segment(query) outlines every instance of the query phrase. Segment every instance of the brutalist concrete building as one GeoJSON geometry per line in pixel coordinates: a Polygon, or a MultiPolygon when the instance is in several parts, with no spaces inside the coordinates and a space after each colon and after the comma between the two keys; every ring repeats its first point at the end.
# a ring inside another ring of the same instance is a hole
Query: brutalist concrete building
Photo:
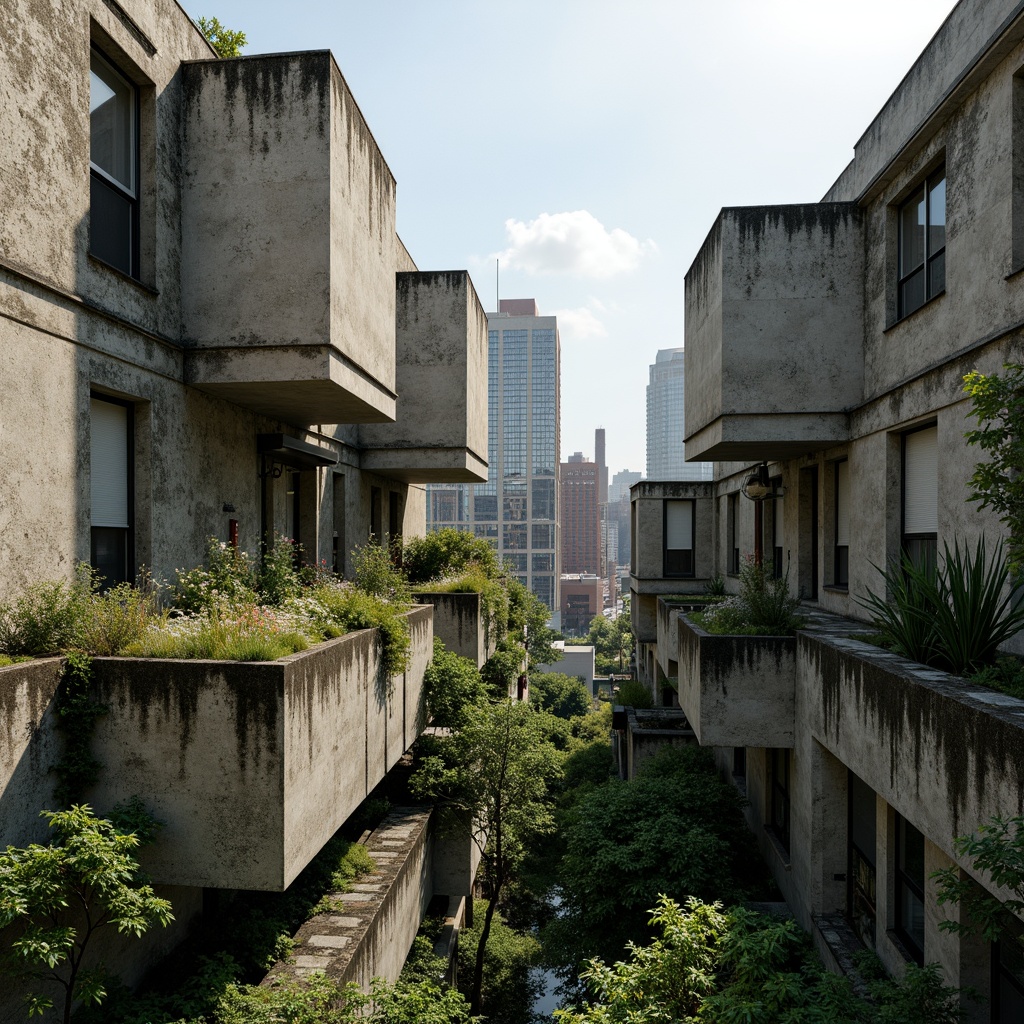
{"type": "Polygon", "coordinates": [[[854,159],[818,203],[723,209],[685,277],[686,458],[716,463],[713,484],[644,483],[633,486],[633,615],[640,667],[664,701],[679,703],[701,744],[714,747],[722,767],[747,794],[749,822],[793,913],[834,963],[858,943],[874,948],[892,972],[908,962],[938,962],[950,984],[975,986],[987,1001],[966,1004],[974,1021],[1018,1021],[1024,1013],[1024,981],[1017,942],[993,945],[939,928],[960,910],[937,904],[933,871],[952,865],[1003,900],[1009,896],[955,855],[954,840],[996,816],[1020,815],[1024,790],[1024,701],[909,662],[855,638],[868,616],[858,600],[885,589],[880,569],[904,553],[928,562],[948,543],[994,545],[1006,532],[994,513],[969,500],[968,482],[982,453],[964,440],[972,425],[962,380],[972,369],[991,374],[1024,356],[1024,9],[1008,0],[961,0],[855,146],[854,159]],[[807,628],[788,638],[712,637],[689,621],[685,597],[718,572],[736,592],[741,558],[757,549],[804,602],[807,628]]]}
{"type": "MultiPolygon", "coordinates": [[[[0,601],[14,598],[35,581],[71,576],[78,561],[93,562],[109,580],[132,579],[143,565],[159,578],[201,563],[211,535],[253,551],[263,536],[280,532],[301,542],[305,559],[345,568],[355,545],[423,533],[425,483],[487,480],[487,320],[466,271],[421,272],[395,232],[395,180],[333,58],[327,50],[221,60],[173,0],[77,0],[55,5],[14,1],[0,11],[0,558],[0,601]]],[[[373,636],[366,630],[264,666],[166,664],[146,670],[96,661],[97,697],[109,708],[92,741],[104,769],[90,799],[99,808],[136,792],[168,827],[145,867],[176,908],[173,928],[102,952],[132,983],[157,954],[182,939],[211,888],[284,889],[422,730],[422,677],[432,649],[432,609],[410,611],[413,651],[409,671],[381,686],[373,636]]],[[[39,809],[53,805],[51,766],[60,756],[54,721],[60,658],[0,668],[0,845],[46,840],[39,809]]],[[[418,866],[409,912],[389,907],[408,949],[431,875],[429,859],[418,866]]],[[[23,1013],[7,988],[0,997],[0,1019],[23,1013]]]]}

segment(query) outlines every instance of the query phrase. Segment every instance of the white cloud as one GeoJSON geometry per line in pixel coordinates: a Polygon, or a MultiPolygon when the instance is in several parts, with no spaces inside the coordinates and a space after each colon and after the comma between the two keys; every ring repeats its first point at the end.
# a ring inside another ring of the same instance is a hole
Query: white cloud
{"type": "Polygon", "coordinates": [[[608,231],[588,210],[552,214],[543,213],[529,223],[513,219],[504,222],[510,246],[495,256],[505,266],[532,274],[563,273],[592,278],[604,279],[636,269],[644,255],[658,250],[653,240],[640,241],[618,227],[608,231]]]}
{"type": "Polygon", "coordinates": [[[603,338],[608,336],[607,329],[590,308],[581,307],[574,309],[565,309],[557,310],[552,314],[557,317],[560,337],[562,340],[577,341],[596,338],[603,338]]]}

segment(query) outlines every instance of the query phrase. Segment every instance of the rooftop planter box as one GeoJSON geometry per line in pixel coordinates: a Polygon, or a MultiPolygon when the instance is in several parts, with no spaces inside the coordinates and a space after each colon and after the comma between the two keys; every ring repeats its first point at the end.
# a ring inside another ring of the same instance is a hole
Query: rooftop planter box
{"type": "Polygon", "coordinates": [[[972,832],[993,815],[1019,816],[1024,785],[1024,700],[974,684],[967,679],[918,664],[867,643],[845,636],[807,631],[799,635],[797,645],[798,682],[812,735],[890,804],[953,858],[952,838],[972,832]]]}
{"type": "Polygon", "coordinates": [[[794,743],[795,669],[796,636],[713,635],[703,630],[683,613],[678,618],[678,697],[680,705],[702,746],[751,747],[792,747],[794,743]]]}
{"type": "MultiPolygon", "coordinates": [[[[424,606],[407,612],[413,637],[409,671],[390,680],[381,677],[375,630],[357,631],[277,661],[250,663],[220,661],[100,658],[94,660],[94,697],[110,710],[98,720],[91,749],[102,766],[98,782],[86,797],[101,810],[137,794],[165,826],[139,859],[157,884],[272,890],[285,889],[415,740],[424,726],[421,682],[432,651],[432,611],[424,606]]],[[[52,703],[60,668],[59,659],[14,667],[15,683],[0,673],[0,699],[12,706],[4,727],[17,738],[21,752],[2,762],[3,842],[24,843],[25,835],[8,835],[8,807],[31,806],[32,814],[52,805],[53,776],[46,773],[60,754],[52,729],[52,703]]]]}
{"type": "Polygon", "coordinates": [[[433,606],[433,635],[443,641],[448,650],[472,660],[479,669],[495,651],[494,639],[489,636],[481,595],[471,592],[449,593],[422,591],[413,594],[414,600],[420,604],[433,606]]]}

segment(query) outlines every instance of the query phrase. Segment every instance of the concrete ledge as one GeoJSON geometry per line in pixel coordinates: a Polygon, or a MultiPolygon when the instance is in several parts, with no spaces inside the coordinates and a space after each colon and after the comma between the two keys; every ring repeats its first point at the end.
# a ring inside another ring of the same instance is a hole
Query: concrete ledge
{"type": "Polygon", "coordinates": [[[315,916],[303,924],[295,935],[299,945],[291,957],[275,965],[261,983],[267,987],[287,978],[300,979],[320,970],[341,986],[351,981],[367,992],[374,976],[393,982],[398,977],[431,898],[431,876],[430,807],[396,807],[366,841],[366,849],[378,866],[375,871],[353,884],[353,892],[327,894],[337,902],[337,910],[315,916]]]}
{"type": "Polygon", "coordinates": [[[664,746],[684,746],[697,744],[697,738],[684,713],[680,710],[666,709],[638,710],[628,706],[625,710],[627,724],[625,732],[625,765],[620,766],[620,773],[627,779],[633,779],[644,762],[657,753],[664,746]]]}
{"type": "Polygon", "coordinates": [[[678,700],[702,746],[791,748],[794,744],[796,666],[796,637],[775,637],[708,634],[683,613],[678,618],[678,700]]]}

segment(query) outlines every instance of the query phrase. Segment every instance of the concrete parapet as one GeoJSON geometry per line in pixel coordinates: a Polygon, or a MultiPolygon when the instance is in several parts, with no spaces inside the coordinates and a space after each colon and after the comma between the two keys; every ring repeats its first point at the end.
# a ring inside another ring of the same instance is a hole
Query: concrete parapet
{"type": "Polygon", "coordinates": [[[413,594],[414,600],[421,604],[433,606],[433,626],[434,636],[442,640],[448,650],[471,660],[480,668],[495,651],[495,643],[489,633],[481,595],[477,593],[437,593],[425,591],[413,594]]]}
{"type": "Polygon", "coordinates": [[[678,701],[702,746],[791,748],[794,744],[796,665],[795,661],[796,637],[741,636],[708,634],[685,615],[678,615],[678,701]]]}

